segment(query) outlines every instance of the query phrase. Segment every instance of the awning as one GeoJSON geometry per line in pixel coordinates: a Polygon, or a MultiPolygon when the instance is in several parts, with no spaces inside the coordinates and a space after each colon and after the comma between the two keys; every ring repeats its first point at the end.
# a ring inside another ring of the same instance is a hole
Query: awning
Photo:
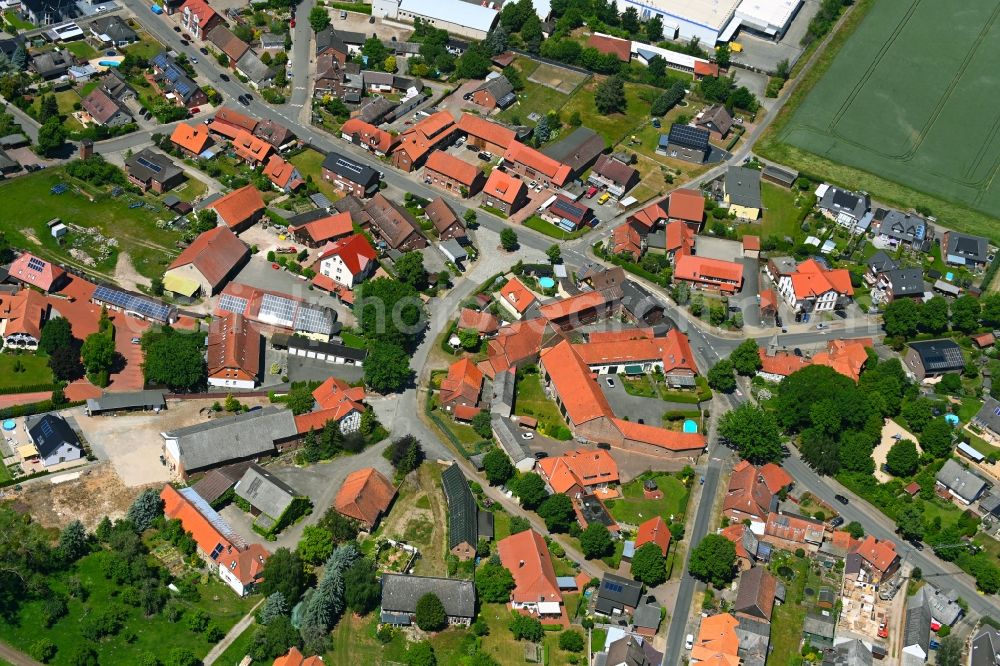
{"type": "Polygon", "coordinates": [[[194,279],[168,272],[164,277],[164,289],[172,293],[182,295],[188,297],[192,297],[200,288],[200,284],[194,279]]]}
{"type": "Polygon", "coordinates": [[[560,602],[538,602],[538,612],[542,615],[561,615],[560,602]]]}
{"type": "Polygon", "coordinates": [[[641,365],[625,365],[624,370],[627,375],[636,375],[643,374],[643,370],[641,365]]]}
{"type": "Polygon", "coordinates": [[[22,460],[31,458],[39,456],[39,453],[36,448],[33,444],[26,444],[18,447],[17,451],[22,460]]]}

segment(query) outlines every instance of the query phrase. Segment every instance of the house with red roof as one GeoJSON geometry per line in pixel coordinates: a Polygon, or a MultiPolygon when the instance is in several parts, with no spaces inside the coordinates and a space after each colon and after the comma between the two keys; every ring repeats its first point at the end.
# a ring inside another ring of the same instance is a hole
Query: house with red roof
{"type": "Polygon", "coordinates": [[[681,281],[688,282],[693,288],[702,289],[707,291],[734,294],[739,292],[743,283],[743,264],[701,256],[679,254],[676,258],[673,276],[674,282],[681,281]]]}
{"type": "Polygon", "coordinates": [[[315,402],[313,411],[294,416],[297,432],[301,434],[307,433],[311,430],[320,431],[331,421],[337,423],[342,433],[356,432],[360,427],[361,417],[366,410],[364,402],[366,396],[365,389],[359,386],[352,386],[334,377],[330,377],[312,392],[315,402]]]}
{"type": "Polygon", "coordinates": [[[679,220],[691,227],[694,232],[699,231],[704,220],[705,198],[700,191],[691,189],[681,188],[671,192],[668,198],[667,216],[672,220],[679,220]]]}
{"type": "MultiPolygon", "coordinates": [[[[678,255],[690,255],[694,254],[695,241],[695,233],[691,226],[681,220],[672,219],[667,223],[663,232],[664,236],[664,251],[668,258],[673,259],[678,255]]],[[[652,245],[652,234],[648,242],[652,245]]]]}
{"type": "Polygon", "coordinates": [[[590,35],[586,45],[587,47],[596,49],[599,53],[613,55],[622,62],[628,63],[631,59],[631,41],[597,33],[590,35]]]}
{"type": "Polygon", "coordinates": [[[764,533],[761,539],[767,543],[787,551],[794,551],[801,548],[810,553],[816,552],[822,544],[825,536],[825,524],[821,521],[790,513],[773,512],[768,514],[765,524],[764,533]]]}
{"type": "Polygon", "coordinates": [[[757,560],[760,542],[749,526],[738,521],[721,530],[719,534],[734,544],[737,557],[737,565],[740,570],[750,569],[757,560]]]}
{"type": "Polygon", "coordinates": [[[591,371],[598,374],[643,374],[658,370],[664,374],[669,385],[676,386],[691,386],[692,378],[699,373],[687,336],[676,329],[671,329],[664,337],[642,337],[628,340],[594,341],[574,345],[574,349],[591,371]]]}
{"type": "Polygon", "coordinates": [[[427,158],[423,176],[425,184],[433,185],[464,198],[477,194],[485,181],[483,173],[475,166],[450,154],[440,150],[435,150],[427,158]]]}
{"type": "Polygon", "coordinates": [[[0,293],[0,336],[4,348],[36,350],[41,337],[41,329],[49,315],[50,307],[44,296],[37,291],[30,289],[23,289],[14,293],[0,293]]]}
{"type": "Polygon", "coordinates": [[[792,485],[793,480],[781,467],[772,463],[757,467],[743,459],[734,467],[723,503],[723,514],[736,523],[748,519],[763,523],[769,514],[777,509],[778,494],[792,485]]]}
{"type": "Polygon", "coordinates": [[[187,0],[180,6],[181,21],[181,27],[199,41],[205,40],[209,31],[217,25],[224,22],[222,17],[210,6],[206,0],[187,0]]]}
{"type": "Polygon", "coordinates": [[[222,106],[218,109],[212,121],[209,125],[209,129],[214,132],[217,132],[229,139],[235,138],[238,132],[242,130],[248,133],[253,133],[257,127],[258,121],[248,115],[244,114],[229,107],[222,106]]]}
{"type": "Polygon", "coordinates": [[[321,218],[299,225],[289,226],[288,229],[298,241],[312,248],[319,247],[325,243],[345,237],[354,233],[353,221],[350,212],[345,211],[321,218]]]}
{"type": "Polygon", "coordinates": [[[263,173],[277,189],[285,193],[289,193],[305,184],[305,181],[296,167],[278,154],[272,154],[269,158],[264,168],[263,173]]]}
{"type": "Polygon", "coordinates": [[[587,183],[606,190],[613,196],[621,198],[633,187],[637,185],[641,179],[638,170],[622,161],[613,155],[602,154],[597,159],[588,177],[587,183]]]}
{"type": "Polygon", "coordinates": [[[638,530],[635,542],[635,548],[638,549],[647,543],[653,543],[659,547],[663,555],[666,556],[671,542],[671,533],[668,526],[661,516],[655,516],[640,524],[638,530]]]}
{"type": "Polygon", "coordinates": [[[452,207],[441,197],[437,197],[424,207],[423,212],[432,223],[440,241],[452,239],[457,239],[460,243],[464,243],[467,236],[465,225],[452,207]]]}
{"type": "Polygon", "coordinates": [[[632,214],[627,218],[627,222],[636,228],[641,234],[645,235],[657,227],[663,225],[669,217],[665,206],[666,200],[662,200],[656,203],[652,203],[632,214]]]}
{"type": "Polygon", "coordinates": [[[281,656],[275,659],[273,666],[325,666],[322,657],[318,656],[304,657],[300,651],[296,647],[292,646],[289,650],[287,654],[281,656]]]}
{"type": "Polygon", "coordinates": [[[585,495],[593,494],[597,490],[608,488],[619,483],[620,479],[617,463],[608,451],[601,449],[578,449],[559,456],[551,456],[538,461],[536,466],[540,475],[546,482],[553,493],[569,495],[573,499],[578,499],[585,495]]]}
{"type": "Polygon", "coordinates": [[[184,530],[191,534],[196,544],[199,556],[240,596],[245,596],[253,591],[262,577],[264,566],[271,553],[257,543],[248,543],[230,527],[228,523],[192,488],[176,488],[168,484],[162,490],[160,496],[164,503],[164,515],[168,520],[179,519],[184,530]]]}
{"type": "Polygon", "coordinates": [[[263,165],[274,149],[268,142],[245,131],[240,130],[231,142],[231,146],[235,153],[237,158],[245,162],[251,166],[263,165]]]}
{"type": "Polygon", "coordinates": [[[12,263],[9,270],[8,278],[26,285],[35,287],[45,292],[56,292],[68,281],[68,275],[64,268],[26,252],[16,258],[12,263]]]}
{"type": "Polygon", "coordinates": [[[199,124],[192,126],[181,121],[175,128],[171,135],[171,142],[175,145],[186,155],[192,157],[198,157],[209,146],[211,141],[208,130],[205,125],[199,124]]]}
{"type": "Polygon", "coordinates": [[[208,384],[213,387],[252,389],[256,387],[260,379],[262,355],[261,332],[242,315],[234,313],[228,313],[213,319],[209,329],[206,353],[208,384]]]}
{"type": "Polygon", "coordinates": [[[380,157],[384,157],[392,152],[399,140],[387,131],[379,128],[358,118],[351,118],[344,123],[341,128],[341,134],[342,138],[362,147],[380,157]]]}
{"type": "Polygon", "coordinates": [[[484,205],[498,210],[505,215],[509,216],[519,210],[527,203],[528,197],[527,187],[523,181],[498,169],[493,169],[482,190],[482,200],[484,205]]]}
{"type": "Polygon", "coordinates": [[[515,583],[510,602],[512,608],[541,616],[557,616],[562,614],[562,598],[546,542],[533,528],[501,539],[497,545],[497,552],[504,567],[510,571],[515,583]]]}
{"type": "Polygon", "coordinates": [[[327,243],[322,249],[319,255],[317,275],[326,277],[348,289],[352,289],[372,274],[378,266],[377,254],[363,234],[355,234],[327,243]]]}
{"type": "Polygon", "coordinates": [[[164,289],[174,294],[190,298],[199,292],[208,297],[218,293],[230,280],[234,278],[250,259],[250,250],[228,226],[220,226],[202,233],[170,264],[163,278],[164,289]]]}
{"type": "Polygon", "coordinates": [[[466,135],[468,145],[476,148],[481,151],[487,151],[495,155],[503,154],[515,139],[515,132],[504,126],[485,119],[477,115],[465,113],[459,120],[456,126],[457,133],[466,135]]]}
{"type": "Polygon", "coordinates": [[[548,187],[562,187],[570,177],[572,170],[570,166],[559,162],[535,149],[513,140],[504,155],[504,161],[506,169],[526,181],[537,181],[548,187]]]}
{"type": "Polygon", "coordinates": [[[493,379],[499,373],[512,369],[518,369],[538,360],[540,351],[558,343],[562,338],[562,334],[546,320],[541,318],[535,318],[516,322],[508,326],[501,327],[495,338],[488,342],[488,358],[479,364],[485,375],[493,379]]]}
{"type": "Polygon", "coordinates": [[[539,314],[561,330],[567,331],[595,321],[603,316],[608,316],[615,310],[620,300],[619,296],[612,290],[598,291],[594,290],[578,294],[542,305],[539,309],[539,314]]]}
{"type": "Polygon", "coordinates": [[[720,71],[718,64],[696,58],[694,68],[694,76],[695,80],[700,80],[706,76],[719,77],[720,71]]]}
{"type": "Polygon", "coordinates": [[[369,467],[358,470],[348,475],[338,492],[334,501],[334,508],[341,514],[359,521],[370,531],[376,526],[379,520],[388,510],[396,494],[396,490],[385,476],[373,468],[369,467]]]}
{"type": "Polygon", "coordinates": [[[780,277],[777,284],[778,290],[789,306],[800,312],[816,312],[829,311],[843,307],[851,301],[854,292],[849,271],[845,269],[830,269],[813,258],[799,263],[794,272],[780,277]]]}
{"type": "Polygon", "coordinates": [[[466,357],[453,363],[449,368],[447,376],[442,380],[438,396],[439,404],[449,411],[458,406],[478,406],[484,385],[484,374],[470,358],[466,357]]]}
{"type": "Polygon", "coordinates": [[[870,581],[876,585],[896,572],[900,565],[900,558],[893,542],[886,540],[881,541],[869,534],[857,547],[856,552],[861,559],[862,567],[868,571],[870,581]]]}
{"type": "Polygon", "coordinates": [[[757,374],[771,381],[778,382],[785,377],[809,365],[823,365],[831,368],[857,382],[861,372],[868,360],[867,349],[873,346],[873,340],[869,338],[839,339],[828,341],[826,350],[815,353],[812,358],[808,358],[784,352],[767,353],[763,348],[759,350],[762,366],[757,374]]]}
{"type": "Polygon", "coordinates": [[[249,184],[226,195],[208,205],[207,208],[215,210],[220,221],[233,231],[238,233],[247,229],[260,219],[265,209],[265,205],[261,194],[254,185],[249,184]]]}
{"type": "Polygon", "coordinates": [[[419,168],[431,151],[451,138],[455,129],[454,117],[447,111],[440,111],[421,120],[399,135],[399,142],[392,152],[391,157],[393,165],[402,170],[408,172],[419,168]]]}
{"type": "Polygon", "coordinates": [[[611,252],[616,255],[627,254],[631,255],[633,260],[637,260],[641,257],[645,244],[643,238],[632,224],[625,222],[620,225],[613,230],[611,238],[611,252]]]}
{"type": "Polygon", "coordinates": [[[528,309],[538,300],[534,293],[529,290],[518,277],[512,277],[498,291],[499,298],[498,299],[501,304],[516,317],[521,318],[528,309]]]}
{"type": "Polygon", "coordinates": [[[460,330],[473,330],[477,332],[481,338],[495,335],[499,329],[499,321],[496,316],[488,312],[477,311],[467,307],[462,309],[458,321],[457,328],[460,330]]]}

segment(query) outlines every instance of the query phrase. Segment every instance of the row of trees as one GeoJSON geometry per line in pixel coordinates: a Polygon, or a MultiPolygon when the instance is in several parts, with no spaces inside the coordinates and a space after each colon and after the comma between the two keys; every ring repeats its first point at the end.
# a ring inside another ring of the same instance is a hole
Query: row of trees
{"type": "Polygon", "coordinates": [[[981,325],[994,326],[1000,325],[1000,294],[992,294],[981,301],[977,297],[967,294],[955,299],[950,305],[946,299],[940,296],[936,296],[924,302],[908,298],[896,299],[886,307],[883,314],[884,328],[887,335],[894,338],[909,339],[920,333],[941,334],[951,329],[967,334],[976,331],[981,325]]]}

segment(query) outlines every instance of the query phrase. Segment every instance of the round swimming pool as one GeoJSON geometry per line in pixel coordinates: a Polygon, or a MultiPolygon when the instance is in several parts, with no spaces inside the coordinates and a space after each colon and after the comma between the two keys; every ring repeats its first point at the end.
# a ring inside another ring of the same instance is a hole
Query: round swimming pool
{"type": "Polygon", "coordinates": [[[946,414],[945,419],[950,425],[954,426],[958,425],[959,421],[959,417],[954,414],[946,414]]]}
{"type": "Polygon", "coordinates": [[[7,419],[2,422],[2,426],[3,430],[8,431],[12,431],[16,429],[16,422],[12,419],[7,419]]]}
{"type": "Polygon", "coordinates": [[[541,288],[546,289],[550,289],[555,286],[555,282],[553,278],[547,276],[539,278],[539,284],[541,288]]]}
{"type": "Polygon", "coordinates": [[[691,419],[686,419],[683,424],[683,432],[689,434],[698,433],[698,427],[697,422],[691,419]]]}

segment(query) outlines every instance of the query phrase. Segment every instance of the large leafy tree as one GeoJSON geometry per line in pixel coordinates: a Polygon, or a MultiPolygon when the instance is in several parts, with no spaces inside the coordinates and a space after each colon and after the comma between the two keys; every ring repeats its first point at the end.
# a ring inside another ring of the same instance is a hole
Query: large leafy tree
{"type": "Polygon", "coordinates": [[[505,483],[514,476],[515,470],[506,454],[500,448],[493,448],[483,457],[483,465],[487,478],[491,485],[501,485],[505,483]]]}
{"type": "Polygon", "coordinates": [[[948,302],[942,296],[935,296],[924,303],[921,311],[921,315],[919,327],[921,331],[933,334],[938,334],[948,330],[949,316],[948,302]]]}
{"type": "Polygon", "coordinates": [[[511,252],[518,248],[518,237],[516,232],[508,227],[505,227],[500,234],[500,239],[501,245],[504,251],[511,252]]]}
{"type": "Polygon", "coordinates": [[[128,510],[126,516],[131,523],[137,533],[141,533],[152,527],[155,520],[163,515],[163,501],[160,497],[159,491],[153,488],[147,488],[133,501],[128,510]]]}
{"type": "Polygon", "coordinates": [[[310,12],[308,18],[310,25],[315,32],[320,32],[329,27],[331,20],[328,12],[324,7],[314,6],[310,12]]]}
{"type": "Polygon", "coordinates": [[[778,461],[781,457],[781,431],[773,415],[759,407],[750,403],[743,403],[739,407],[724,414],[719,424],[719,434],[734,444],[742,457],[755,464],[778,461]]]}
{"type": "Polygon", "coordinates": [[[70,322],[66,319],[62,317],[51,317],[43,326],[41,330],[41,335],[38,346],[40,350],[51,356],[58,348],[71,346],[76,342],[72,334],[72,330],[70,322]]]}
{"type": "Polygon", "coordinates": [[[418,599],[415,611],[415,621],[419,628],[424,631],[439,631],[447,626],[447,616],[442,602],[434,593],[427,593],[418,599]]]}
{"type": "Polygon", "coordinates": [[[414,374],[410,366],[410,356],[402,346],[393,342],[377,341],[372,343],[363,362],[364,381],[367,387],[379,393],[392,393],[402,391],[412,382],[414,374]]]}
{"type": "Polygon", "coordinates": [[[540,517],[545,521],[547,529],[551,532],[567,532],[575,520],[575,513],[570,498],[563,494],[554,494],[545,499],[539,506],[537,512],[540,517]]]}
{"type": "Polygon", "coordinates": [[[260,591],[264,596],[268,596],[279,591],[287,601],[293,605],[299,600],[306,586],[307,580],[302,561],[297,554],[286,548],[280,548],[269,557],[264,565],[263,576],[264,580],[260,583],[260,591]]]}
{"type": "Polygon", "coordinates": [[[610,76],[599,84],[595,92],[595,105],[597,109],[601,114],[606,115],[625,112],[627,105],[627,101],[625,95],[623,80],[617,76],[610,76]]]}
{"type": "Polygon", "coordinates": [[[762,364],[757,343],[754,339],[747,339],[739,345],[732,352],[729,357],[737,373],[744,376],[749,376],[753,375],[761,368],[762,364]]]}
{"type": "Polygon", "coordinates": [[[884,327],[887,335],[895,337],[897,336],[905,338],[912,337],[920,329],[922,314],[922,305],[914,299],[904,298],[895,300],[885,307],[883,314],[884,327]]]}
{"type": "Polygon", "coordinates": [[[64,145],[68,132],[58,117],[51,117],[39,128],[37,138],[37,151],[44,156],[52,156],[64,145]]]}
{"type": "Polygon", "coordinates": [[[967,334],[973,332],[978,328],[982,310],[979,299],[969,294],[966,294],[959,297],[952,303],[951,310],[951,321],[953,328],[967,334]]]}
{"type": "Polygon", "coordinates": [[[902,509],[897,516],[896,522],[898,534],[905,539],[912,540],[920,540],[924,537],[925,528],[923,512],[920,506],[915,504],[909,504],[902,509]]]}
{"type": "Polygon", "coordinates": [[[953,430],[951,425],[946,421],[944,417],[938,417],[931,420],[925,427],[919,438],[920,445],[923,450],[937,458],[942,458],[948,456],[951,450],[953,430]]]}
{"type": "Polygon", "coordinates": [[[523,507],[530,510],[534,510],[549,495],[544,481],[541,476],[533,472],[529,472],[519,476],[513,486],[513,490],[520,500],[523,507]]]}
{"type": "Polygon", "coordinates": [[[347,607],[359,615],[366,615],[378,606],[381,589],[376,569],[371,561],[366,559],[359,559],[347,571],[344,577],[345,587],[344,594],[347,607]]]}
{"type": "Polygon", "coordinates": [[[895,476],[899,476],[903,477],[912,475],[916,471],[919,459],[919,456],[916,445],[912,440],[904,439],[893,444],[888,453],[886,459],[886,465],[889,472],[895,476]]]}
{"type": "Polygon", "coordinates": [[[394,264],[394,269],[398,279],[402,282],[414,288],[415,290],[420,291],[426,288],[428,275],[424,266],[422,253],[418,251],[411,251],[403,254],[394,264]]]}
{"type": "Polygon", "coordinates": [[[364,282],[359,287],[354,309],[361,332],[367,340],[394,343],[406,349],[413,349],[425,327],[427,319],[425,309],[415,288],[411,285],[385,277],[364,282]]]}
{"type": "Polygon", "coordinates": [[[709,371],[707,375],[707,379],[709,386],[715,390],[730,393],[736,389],[737,383],[734,374],[734,368],[733,363],[730,359],[726,358],[717,362],[709,371]]]}
{"type": "Polygon", "coordinates": [[[603,557],[614,551],[614,545],[609,531],[606,526],[598,522],[593,522],[585,529],[580,536],[581,547],[584,554],[588,559],[603,557]]]}
{"type": "Polygon", "coordinates": [[[116,359],[116,353],[114,341],[108,334],[101,332],[90,334],[85,340],[81,348],[81,357],[85,368],[88,373],[96,374],[109,373],[116,359]]]}
{"type": "Polygon", "coordinates": [[[511,572],[502,565],[498,559],[494,562],[492,558],[477,570],[475,577],[475,581],[477,592],[481,601],[489,603],[507,603],[510,597],[510,593],[514,586],[514,580],[511,572]]]}
{"type": "Polygon", "coordinates": [[[689,569],[692,576],[704,582],[709,583],[719,589],[723,588],[731,582],[735,576],[736,570],[736,556],[735,545],[723,536],[715,534],[708,534],[701,541],[691,552],[689,560],[689,569]]]}
{"type": "Polygon", "coordinates": [[[144,355],[143,372],[148,383],[167,386],[173,390],[190,391],[202,385],[205,381],[204,336],[197,334],[181,333],[170,327],[165,327],[159,331],[149,330],[142,338],[141,344],[144,355]]]}
{"type": "Polygon", "coordinates": [[[650,587],[655,587],[666,581],[666,570],[665,559],[659,546],[649,541],[636,550],[631,562],[631,573],[634,578],[650,587]]]}

